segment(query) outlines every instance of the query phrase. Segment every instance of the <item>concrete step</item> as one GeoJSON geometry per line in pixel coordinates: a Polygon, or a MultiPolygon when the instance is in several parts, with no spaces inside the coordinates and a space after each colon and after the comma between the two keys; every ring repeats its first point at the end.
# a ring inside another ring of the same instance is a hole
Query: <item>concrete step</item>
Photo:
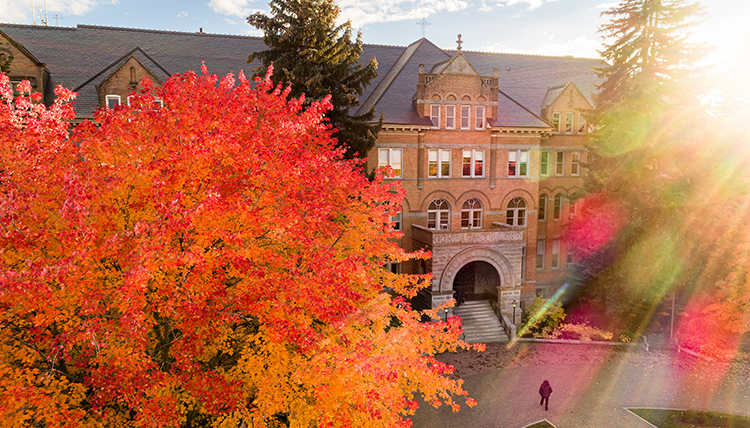
{"type": "Polygon", "coordinates": [[[454,309],[454,314],[462,319],[464,335],[464,340],[469,343],[482,343],[507,342],[508,338],[500,322],[491,307],[490,302],[486,301],[472,301],[463,303],[461,306],[454,309]]]}

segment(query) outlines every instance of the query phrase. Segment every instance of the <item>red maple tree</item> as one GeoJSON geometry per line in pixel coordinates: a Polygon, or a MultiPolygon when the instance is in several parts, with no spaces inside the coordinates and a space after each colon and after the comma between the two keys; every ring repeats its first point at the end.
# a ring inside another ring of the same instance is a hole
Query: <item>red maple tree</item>
{"type": "Polygon", "coordinates": [[[408,426],[419,394],[430,404],[458,406],[452,397],[465,395],[460,381],[446,377],[453,369],[433,359],[436,353],[461,347],[459,321],[423,323],[406,301],[426,282],[423,276],[390,274],[381,265],[430,254],[406,254],[391,241],[396,235],[389,221],[404,194],[398,186],[384,183],[382,174],[370,183],[360,172],[361,163],[343,160],[322,117],[331,106],[327,99],[302,110],[302,103],[266,80],[248,81],[243,75],[219,78],[204,72],[174,75],[157,91],[147,81],[128,106],[98,110],[94,119],[69,130],[74,93],[58,87],[55,105],[45,108],[26,82],[18,88],[22,95],[14,98],[7,77],[0,74],[0,410],[0,426],[156,426],[322,426],[343,427],[408,426]]]}

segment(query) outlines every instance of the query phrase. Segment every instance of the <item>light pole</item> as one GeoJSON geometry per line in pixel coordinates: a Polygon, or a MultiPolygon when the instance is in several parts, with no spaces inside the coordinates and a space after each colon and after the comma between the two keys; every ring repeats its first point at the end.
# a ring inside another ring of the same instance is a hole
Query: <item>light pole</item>
{"type": "Polygon", "coordinates": [[[516,320],[515,321],[516,304],[516,300],[513,300],[512,304],[513,310],[513,323],[515,326],[516,320]]]}

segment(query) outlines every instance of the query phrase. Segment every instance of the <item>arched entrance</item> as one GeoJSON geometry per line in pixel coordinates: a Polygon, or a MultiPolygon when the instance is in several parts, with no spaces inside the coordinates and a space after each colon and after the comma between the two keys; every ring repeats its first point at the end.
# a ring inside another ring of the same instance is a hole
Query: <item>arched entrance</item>
{"type": "Polygon", "coordinates": [[[456,291],[454,297],[459,305],[465,301],[493,299],[497,297],[497,289],[501,282],[500,277],[495,267],[489,263],[484,261],[475,261],[465,264],[456,274],[453,283],[453,289],[456,291]]]}

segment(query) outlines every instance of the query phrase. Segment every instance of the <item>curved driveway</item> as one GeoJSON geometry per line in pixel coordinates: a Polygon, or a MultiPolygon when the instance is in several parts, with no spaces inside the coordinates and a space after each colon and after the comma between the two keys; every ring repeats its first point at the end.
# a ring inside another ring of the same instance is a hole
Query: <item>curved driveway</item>
{"type": "Polygon", "coordinates": [[[412,419],[415,428],[479,428],[488,427],[519,428],[546,418],[558,428],[612,427],[623,428],[644,428],[650,426],[626,411],[623,407],[691,408],[750,416],[750,358],[746,356],[731,363],[710,363],[668,350],[647,352],[637,347],[622,348],[588,345],[520,344],[509,350],[500,344],[492,344],[484,354],[466,353],[441,355],[440,360],[452,363],[465,381],[464,387],[479,404],[473,408],[463,407],[457,414],[444,406],[436,409],[423,404],[412,419]],[[538,387],[547,378],[554,388],[548,412],[539,405],[538,387]]]}

